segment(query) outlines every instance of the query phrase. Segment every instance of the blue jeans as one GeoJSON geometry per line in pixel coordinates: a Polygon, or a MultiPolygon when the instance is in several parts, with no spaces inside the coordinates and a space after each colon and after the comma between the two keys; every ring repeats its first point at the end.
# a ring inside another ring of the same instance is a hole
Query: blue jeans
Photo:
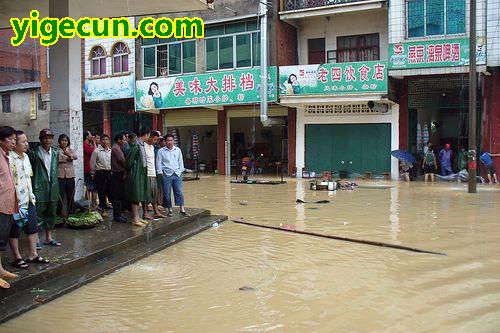
{"type": "Polygon", "coordinates": [[[182,177],[180,177],[175,174],[171,175],[172,176],[167,176],[163,173],[162,179],[164,198],[165,202],[164,203],[168,209],[172,208],[171,195],[171,191],[173,188],[174,195],[175,205],[180,206],[184,206],[184,197],[182,191],[182,177]]]}

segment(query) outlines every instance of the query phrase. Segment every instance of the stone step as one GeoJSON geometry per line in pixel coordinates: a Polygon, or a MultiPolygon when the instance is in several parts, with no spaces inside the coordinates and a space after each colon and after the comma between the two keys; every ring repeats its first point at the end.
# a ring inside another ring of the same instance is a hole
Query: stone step
{"type": "MultiPolygon", "coordinates": [[[[3,291],[0,301],[0,322],[8,320],[41,304],[45,303],[77,288],[119,268],[132,263],[211,227],[214,222],[220,223],[226,220],[226,216],[211,216],[209,211],[189,209],[190,217],[176,216],[168,220],[153,222],[145,229],[133,230],[130,224],[122,224],[106,232],[107,242],[98,242],[100,246],[94,245],[79,251],[77,256],[69,250],[63,257],[69,259],[55,264],[51,264],[39,270],[34,267],[29,269],[36,271],[24,274],[11,283],[12,287],[3,291]],[[122,237],[113,236],[114,232],[118,233],[122,237]],[[129,234],[125,239],[122,233],[129,234]],[[126,231],[127,226],[132,233],[126,231]]],[[[99,228],[95,230],[78,230],[77,232],[85,232],[98,233],[99,228]]],[[[93,244],[87,240],[87,245],[93,244]]],[[[55,248],[52,253],[58,252],[55,248]]]]}

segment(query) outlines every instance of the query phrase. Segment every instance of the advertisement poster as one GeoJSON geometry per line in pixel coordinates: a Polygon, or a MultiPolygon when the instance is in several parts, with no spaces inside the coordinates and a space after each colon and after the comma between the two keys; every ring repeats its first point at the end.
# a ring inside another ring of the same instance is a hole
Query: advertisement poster
{"type": "Polygon", "coordinates": [[[369,61],[365,62],[341,63],[330,64],[314,65],[284,66],[279,68],[279,86],[281,95],[325,95],[338,94],[383,93],[387,93],[387,63],[382,61],[369,61]]]}
{"type": "MultiPolygon", "coordinates": [[[[389,69],[407,69],[420,68],[441,67],[464,66],[469,65],[469,42],[468,38],[455,38],[453,39],[448,39],[420,41],[411,41],[389,45],[389,69]]],[[[476,57],[476,64],[481,65],[486,64],[486,43],[483,37],[477,38],[476,57]]]]}
{"type": "Polygon", "coordinates": [[[130,98],[134,96],[134,75],[128,75],[126,76],[121,76],[97,79],[87,79],[85,82],[84,92],[85,96],[85,101],[89,102],[94,101],[103,101],[108,100],[130,98]]]}
{"type": "MultiPolygon", "coordinates": [[[[226,105],[252,103],[258,103],[260,99],[260,69],[256,68],[246,69],[170,77],[162,77],[137,81],[136,84],[135,103],[137,111],[155,109],[218,105],[226,105]]],[[[268,73],[268,96],[269,102],[277,101],[277,71],[276,67],[270,67],[268,73]]]]}

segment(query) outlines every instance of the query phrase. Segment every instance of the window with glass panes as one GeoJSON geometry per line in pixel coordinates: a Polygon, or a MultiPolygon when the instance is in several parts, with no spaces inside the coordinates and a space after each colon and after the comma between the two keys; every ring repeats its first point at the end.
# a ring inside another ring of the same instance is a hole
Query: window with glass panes
{"type": "Polygon", "coordinates": [[[143,61],[143,77],[167,76],[183,74],[196,72],[196,40],[178,40],[174,38],[165,39],[153,38],[151,39],[142,39],[143,61]]]}
{"type": "Polygon", "coordinates": [[[337,62],[346,62],[367,61],[380,60],[379,36],[378,32],[373,34],[337,37],[337,62]]]}
{"type": "Polygon", "coordinates": [[[96,46],[92,48],[90,56],[91,58],[91,74],[92,76],[96,76],[105,75],[106,73],[106,59],[107,55],[103,47],[99,46],[96,46]]]}
{"type": "Polygon", "coordinates": [[[127,45],[122,42],[119,42],[114,44],[112,53],[113,65],[113,74],[127,73],[128,71],[128,59],[129,53],[130,53],[128,48],[127,45]]]}
{"type": "Polygon", "coordinates": [[[226,69],[251,67],[260,65],[260,36],[259,27],[256,20],[249,21],[223,24],[205,27],[205,55],[207,71],[226,69]]]}
{"type": "Polygon", "coordinates": [[[465,0],[407,0],[407,34],[408,38],[429,36],[461,34],[465,33],[465,0]]]}

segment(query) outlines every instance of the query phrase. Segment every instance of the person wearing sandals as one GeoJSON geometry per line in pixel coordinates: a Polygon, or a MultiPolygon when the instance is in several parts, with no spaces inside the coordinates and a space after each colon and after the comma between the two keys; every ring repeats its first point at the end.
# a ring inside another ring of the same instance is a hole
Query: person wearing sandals
{"type": "Polygon", "coordinates": [[[44,245],[54,246],[58,247],[62,245],[52,238],[52,231],[55,227],[55,222],[57,214],[57,208],[59,200],[58,163],[58,154],[56,150],[51,147],[54,135],[50,129],[42,129],[39,135],[40,145],[32,151],[28,152],[33,171],[32,181],[34,189],[33,189],[36,199],[36,208],[37,216],[45,230],[46,238],[44,245]]]}
{"type": "Polygon", "coordinates": [[[38,228],[36,210],[35,204],[36,200],[32,187],[31,179],[32,173],[31,165],[26,153],[29,147],[28,141],[26,135],[21,131],[16,131],[16,136],[17,142],[14,151],[9,154],[9,160],[16,191],[19,212],[13,215],[14,222],[11,228],[9,243],[14,259],[11,266],[21,269],[28,269],[28,263],[48,264],[50,261],[38,255],[37,251],[38,233],[38,228]],[[19,240],[21,229],[26,233],[28,241],[28,256],[26,262],[22,257],[19,251],[19,240]]]}
{"type": "MultiPolygon", "coordinates": [[[[0,127],[0,202],[3,202],[0,206],[0,246],[3,248],[9,238],[10,232],[13,222],[13,215],[18,212],[16,193],[12,172],[9,163],[9,154],[12,152],[16,145],[16,137],[15,130],[8,126],[0,127]]],[[[6,289],[10,288],[10,284],[3,279],[13,279],[17,278],[17,275],[7,271],[3,267],[1,263],[1,255],[0,258],[0,288],[6,289]]]]}
{"type": "Polygon", "coordinates": [[[70,138],[65,134],[61,134],[58,139],[59,146],[58,153],[58,174],[59,190],[61,199],[60,212],[61,216],[66,220],[69,214],[73,214],[75,211],[74,199],[75,189],[75,171],[73,161],[78,159],[74,151],[70,147],[70,138]]]}
{"type": "Polygon", "coordinates": [[[189,216],[184,207],[184,196],[182,190],[182,173],[184,169],[183,159],[181,150],[177,147],[174,146],[174,136],[170,133],[165,136],[166,146],[160,149],[156,161],[157,176],[162,177],[165,203],[167,210],[167,216],[173,216],[172,208],[171,195],[172,188],[174,193],[175,204],[180,207],[180,212],[182,215],[189,216]]]}

